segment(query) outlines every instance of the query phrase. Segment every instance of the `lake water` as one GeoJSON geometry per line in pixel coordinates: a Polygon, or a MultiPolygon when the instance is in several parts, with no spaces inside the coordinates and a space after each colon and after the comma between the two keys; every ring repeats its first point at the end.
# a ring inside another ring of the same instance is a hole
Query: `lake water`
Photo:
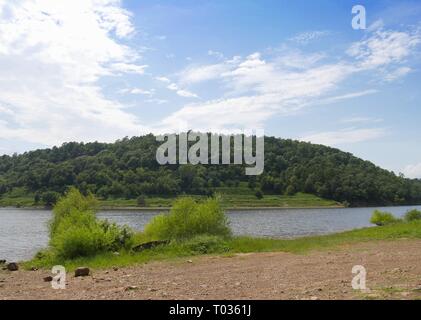
{"type": "MultiPolygon", "coordinates": [[[[337,208],[333,209],[288,209],[266,210],[232,210],[227,212],[234,235],[247,235],[261,237],[291,238],[304,236],[325,234],[370,226],[369,220],[374,208],[337,208]]],[[[0,208],[0,260],[16,261],[29,259],[39,250],[45,247],[48,242],[47,223],[51,216],[51,212],[46,210],[0,208]]],[[[142,231],[147,222],[160,212],[145,211],[111,210],[98,213],[98,217],[122,224],[126,224],[136,230],[142,231]]],[[[407,211],[413,208],[421,210],[421,206],[413,206],[409,207],[391,207],[378,209],[388,211],[399,217],[404,215],[407,211]]]]}

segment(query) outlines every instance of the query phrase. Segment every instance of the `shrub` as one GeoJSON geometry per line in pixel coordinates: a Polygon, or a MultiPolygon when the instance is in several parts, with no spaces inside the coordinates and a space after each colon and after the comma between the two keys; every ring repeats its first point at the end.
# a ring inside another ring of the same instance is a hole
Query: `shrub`
{"type": "Polygon", "coordinates": [[[211,198],[201,203],[197,203],[191,198],[185,197],[175,201],[169,214],[165,215],[160,215],[154,218],[145,228],[145,235],[151,239],[159,240],[182,240],[189,239],[198,235],[213,235],[223,237],[227,237],[231,235],[231,231],[228,225],[228,221],[222,209],[218,198],[211,198]]]}
{"type": "Polygon", "coordinates": [[[97,202],[95,198],[91,195],[83,196],[78,190],[73,188],[57,203],[53,210],[53,217],[50,223],[50,244],[57,256],[61,258],[68,259],[85,256],[91,256],[101,252],[110,251],[117,251],[121,249],[129,249],[133,243],[133,232],[126,226],[121,227],[107,221],[101,221],[96,218],[95,213],[97,202]]]}
{"type": "Polygon", "coordinates": [[[73,212],[83,212],[87,214],[90,213],[93,217],[98,206],[98,202],[92,194],[88,194],[87,196],[83,196],[76,188],[70,188],[66,195],[59,200],[53,209],[53,218],[50,224],[50,237],[55,233],[56,229],[60,222],[64,217],[69,216],[73,212]]]}
{"type": "Polygon", "coordinates": [[[146,199],[144,195],[140,195],[137,199],[137,205],[140,207],[145,207],[146,205],[146,199]]]}
{"type": "Polygon", "coordinates": [[[415,209],[407,212],[404,217],[405,221],[409,222],[417,220],[421,220],[421,211],[415,209]]]}
{"type": "Polygon", "coordinates": [[[378,226],[382,226],[387,225],[393,223],[395,223],[399,221],[399,219],[395,218],[391,213],[379,211],[380,210],[375,210],[372,215],[370,222],[378,226]]]}
{"type": "Polygon", "coordinates": [[[217,236],[204,235],[196,236],[185,242],[184,241],[182,246],[193,254],[203,254],[220,253],[229,251],[229,247],[226,241],[222,238],[217,236]]]}
{"type": "Polygon", "coordinates": [[[56,192],[52,191],[46,191],[48,192],[44,192],[41,196],[41,199],[44,205],[48,207],[50,207],[56,204],[60,197],[60,194],[56,192]]]}

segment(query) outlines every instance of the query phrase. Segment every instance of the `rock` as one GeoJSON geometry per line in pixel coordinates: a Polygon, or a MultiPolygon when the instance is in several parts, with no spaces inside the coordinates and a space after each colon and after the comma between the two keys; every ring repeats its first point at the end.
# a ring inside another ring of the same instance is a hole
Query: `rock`
{"type": "Polygon", "coordinates": [[[193,263],[193,261],[191,260],[187,260],[187,263],[193,263]]]}
{"type": "Polygon", "coordinates": [[[38,268],[33,266],[33,267],[30,268],[31,271],[38,271],[38,268]]]}
{"type": "Polygon", "coordinates": [[[43,278],[44,282],[50,282],[54,279],[53,278],[52,276],[48,276],[43,278]]]}
{"type": "Polygon", "coordinates": [[[7,264],[6,268],[8,269],[6,270],[13,271],[17,271],[19,268],[17,263],[13,262],[12,262],[8,264],[7,264]]]}
{"type": "Polygon", "coordinates": [[[136,286],[129,286],[125,288],[125,292],[126,291],[138,290],[138,287],[136,286]]]}
{"type": "Polygon", "coordinates": [[[143,243],[134,247],[133,248],[132,250],[136,252],[140,252],[146,250],[154,248],[161,245],[165,245],[169,244],[170,241],[168,240],[157,240],[159,241],[154,241],[143,243]]]}
{"type": "Polygon", "coordinates": [[[310,300],[315,301],[315,300],[319,300],[320,299],[316,296],[312,296],[310,299],[310,300]]]}
{"type": "Polygon", "coordinates": [[[75,277],[82,277],[89,276],[90,273],[90,269],[86,267],[80,267],[75,270],[75,277]]]}
{"type": "Polygon", "coordinates": [[[117,267],[113,267],[113,271],[118,271],[119,269],[117,267]]]}
{"type": "Polygon", "coordinates": [[[121,254],[118,252],[113,252],[113,255],[118,256],[121,254]]]}

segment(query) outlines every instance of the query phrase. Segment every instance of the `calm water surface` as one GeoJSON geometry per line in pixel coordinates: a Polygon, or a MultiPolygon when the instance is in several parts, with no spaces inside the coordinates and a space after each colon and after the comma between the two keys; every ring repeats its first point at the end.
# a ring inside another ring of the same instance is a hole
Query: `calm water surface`
{"type": "MultiPolygon", "coordinates": [[[[265,210],[232,210],[227,213],[234,234],[267,237],[291,238],[303,236],[325,234],[370,226],[369,220],[374,208],[341,208],[339,209],[299,209],[265,210]]],[[[48,242],[47,222],[51,217],[51,212],[47,210],[21,209],[13,209],[5,208],[0,210],[0,259],[14,260],[16,261],[29,259],[39,250],[45,247],[48,242]]],[[[141,231],[147,222],[160,212],[146,211],[131,211],[113,210],[98,213],[98,217],[122,224],[126,224],[135,229],[141,231]]],[[[408,209],[416,208],[421,210],[421,206],[413,206],[409,207],[398,207],[378,208],[391,212],[397,216],[403,216],[408,209]]]]}

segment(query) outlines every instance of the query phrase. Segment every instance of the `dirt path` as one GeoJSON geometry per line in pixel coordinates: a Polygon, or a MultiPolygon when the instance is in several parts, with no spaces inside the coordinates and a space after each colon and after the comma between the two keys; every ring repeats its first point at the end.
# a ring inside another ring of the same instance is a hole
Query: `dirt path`
{"type": "Polygon", "coordinates": [[[96,271],[90,277],[76,278],[69,274],[67,278],[67,288],[63,290],[54,290],[49,283],[43,282],[43,277],[48,276],[48,271],[22,271],[12,272],[0,271],[0,299],[315,299],[421,299],[421,240],[400,240],[392,241],[371,242],[345,246],[327,251],[318,251],[303,255],[284,253],[258,253],[238,255],[230,257],[206,257],[194,258],[190,261],[184,259],[176,262],[159,262],[133,267],[96,271]],[[363,265],[367,271],[367,292],[355,292],[351,286],[351,281],[354,276],[351,272],[353,265],[363,265]]]}

